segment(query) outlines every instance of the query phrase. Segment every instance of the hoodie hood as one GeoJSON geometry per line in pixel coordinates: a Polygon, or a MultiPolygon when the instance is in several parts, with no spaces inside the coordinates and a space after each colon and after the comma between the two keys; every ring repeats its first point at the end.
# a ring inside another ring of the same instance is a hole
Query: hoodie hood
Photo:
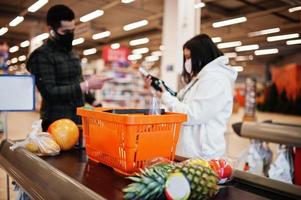
{"type": "Polygon", "coordinates": [[[233,86],[238,74],[237,71],[230,66],[228,65],[229,61],[228,57],[224,56],[220,56],[211,62],[206,65],[199,73],[197,76],[199,78],[205,74],[209,73],[214,72],[217,76],[220,75],[227,78],[231,83],[232,87],[233,86]]]}

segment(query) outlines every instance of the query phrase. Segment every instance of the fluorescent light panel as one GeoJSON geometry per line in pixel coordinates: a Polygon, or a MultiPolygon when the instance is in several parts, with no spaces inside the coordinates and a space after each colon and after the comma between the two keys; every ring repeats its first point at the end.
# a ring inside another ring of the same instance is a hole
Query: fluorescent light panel
{"type": "Polygon", "coordinates": [[[280,32],[280,28],[272,28],[270,29],[266,29],[258,31],[248,33],[248,36],[251,37],[255,37],[257,36],[270,34],[280,32]]]}
{"type": "Polygon", "coordinates": [[[159,60],[159,57],[157,56],[147,56],[146,58],[145,56],[145,61],[150,62],[154,62],[159,60]]]}
{"type": "Polygon", "coordinates": [[[22,16],[18,16],[12,20],[9,24],[9,26],[15,27],[16,26],[21,23],[24,19],[24,17],[22,16]]]}
{"type": "Polygon", "coordinates": [[[21,62],[26,60],[26,56],[24,55],[20,56],[19,56],[18,60],[21,62]]]}
{"type": "Polygon", "coordinates": [[[82,22],[86,22],[94,19],[103,15],[104,13],[104,11],[102,10],[98,10],[100,9],[96,10],[92,12],[81,17],[80,16],[80,21],[82,22]]]}
{"type": "Polygon", "coordinates": [[[8,30],[8,28],[6,27],[2,27],[0,30],[0,36],[4,35],[8,30]]]}
{"type": "Polygon", "coordinates": [[[136,0],[121,0],[122,3],[126,4],[134,2],[136,0]]]}
{"type": "Polygon", "coordinates": [[[97,50],[96,48],[90,48],[92,49],[87,49],[83,51],[83,55],[85,55],[85,56],[94,54],[98,51],[97,50]]]}
{"type": "Polygon", "coordinates": [[[18,46],[14,46],[10,48],[9,51],[11,53],[17,52],[19,49],[19,47],[18,46]]]}
{"type": "Polygon", "coordinates": [[[267,41],[270,42],[272,42],[277,41],[291,39],[300,37],[299,36],[299,34],[297,33],[293,33],[295,34],[289,34],[283,35],[273,36],[267,37],[267,41]]]}
{"type": "Polygon", "coordinates": [[[287,10],[291,13],[293,12],[300,11],[301,10],[301,6],[297,6],[295,7],[289,8],[289,10],[287,10]]]}
{"type": "Polygon", "coordinates": [[[215,28],[218,28],[231,25],[245,22],[247,21],[247,18],[245,17],[238,17],[240,18],[235,18],[227,20],[216,22],[211,25],[215,28]]]}
{"type": "Polygon", "coordinates": [[[228,53],[224,53],[224,56],[227,56],[229,58],[234,58],[238,55],[237,54],[236,52],[230,52],[228,53]]]}
{"type": "Polygon", "coordinates": [[[147,20],[143,20],[139,21],[125,25],[124,27],[123,25],[123,30],[128,31],[138,28],[143,27],[141,26],[145,26],[149,23],[148,22],[147,20]]]}
{"type": "Polygon", "coordinates": [[[165,46],[164,45],[160,45],[159,49],[162,51],[166,50],[165,49],[165,46]]]}
{"type": "Polygon", "coordinates": [[[111,48],[113,49],[117,49],[120,48],[120,44],[118,43],[113,43],[115,44],[111,44],[111,48]]]}
{"type": "Polygon", "coordinates": [[[150,40],[147,38],[142,38],[138,39],[132,40],[129,42],[130,46],[135,46],[148,43],[150,40]]]}
{"type": "Polygon", "coordinates": [[[105,38],[110,36],[111,34],[111,32],[109,31],[103,31],[105,32],[98,33],[93,35],[92,38],[94,40],[105,38]]]}
{"type": "Polygon", "coordinates": [[[162,56],[163,55],[162,51],[155,51],[151,53],[151,55],[155,56],[159,57],[157,56],[162,56]]]}
{"type": "Polygon", "coordinates": [[[28,10],[30,12],[35,12],[45,5],[46,4],[48,3],[48,0],[38,0],[38,1],[29,7],[28,10]]]}
{"type": "Polygon", "coordinates": [[[11,63],[14,64],[18,62],[18,58],[15,57],[11,59],[11,63]]]}
{"type": "Polygon", "coordinates": [[[72,44],[73,46],[81,44],[85,41],[85,39],[81,37],[81,38],[74,39],[72,42],[72,44]]]}
{"type": "Polygon", "coordinates": [[[30,44],[29,40],[25,40],[27,41],[24,41],[20,43],[20,47],[24,48],[29,46],[30,44]]]}
{"type": "Polygon", "coordinates": [[[241,44],[241,41],[234,41],[232,42],[220,43],[216,46],[220,49],[229,48],[240,46],[241,46],[242,42],[241,44]]]}
{"type": "Polygon", "coordinates": [[[301,39],[298,39],[294,40],[290,40],[286,41],[287,46],[288,45],[292,45],[301,44],[301,39]]]}
{"type": "Polygon", "coordinates": [[[149,49],[145,47],[146,48],[141,48],[135,49],[131,52],[134,54],[142,54],[150,52],[149,51],[149,49]]]}
{"type": "Polygon", "coordinates": [[[142,58],[142,55],[140,54],[133,54],[128,56],[128,60],[133,61],[134,60],[138,60],[142,58]]]}
{"type": "Polygon", "coordinates": [[[275,54],[279,52],[280,51],[276,48],[272,49],[268,49],[258,50],[255,51],[255,55],[258,55],[256,56],[260,55],[264,55],[275,54]]]}
{"type": "Polygon", "coordinates": [[[259,45],[257,44],[251,44],[253,45],[248,45],[236,47],[235,50],[235,51],[239,52],[246,51],[255,50],[259,49],[259,45]]]}
{"type": "Polygon", "coordinates": [[[237,56],[235,59],[236,61],[241,62],[242,61],[246,61],[253,60],[253,56],[251,55],[249,56],[237,56]]]}
{"type": "Polygon", "coordinates": [[[33,38],[36,40],[42,41],[48,38],[49,37],[49,33],[45,33],[41,34],[33,38]]]}
{"type": "Polygon", "coordinates": [[[222,38],[220,37],[213,37],[211,38],[214,43],[218,43],[222,41],[222,38]]]}
{"type": "Polygon", "coordinates": [[[205,3],[201,2],[194,5],[195,10],[196,9],[202,8],[205,7],[205,3]]]}

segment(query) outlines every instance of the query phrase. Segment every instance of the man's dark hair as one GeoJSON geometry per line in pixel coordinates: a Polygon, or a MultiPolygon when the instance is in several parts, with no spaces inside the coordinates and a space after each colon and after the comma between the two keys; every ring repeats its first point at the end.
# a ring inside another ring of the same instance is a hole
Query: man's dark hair
{"type": "Polygon", "coordinates": [[[67,21],[72,21],[75,17],[74,13],[70,8],[65,5],[55,5],[48,10],[47,15],[47,25],[55,29],[59,28],[61,26],[61,22],[62,20],[67,21]]]}
{"type": "MultiPolygon", "coordinates": [[[[183,50],[185,49],[189,49],[191,53],[192,69],[192,76],[188,73],[186,71],[184,67],[183,67],[183,71],[182,76],[184,79],[185,83],[189,83],[194,75],[196,75],[209,63],[219,57],[223,55],[223,54],[217,47],[209,36],[205,34],[200,34],[187,41],[183,46],[183,50]]],[[[183,62],[183,66],[185,65],[185,58],[184,56],[183,62]]]]}

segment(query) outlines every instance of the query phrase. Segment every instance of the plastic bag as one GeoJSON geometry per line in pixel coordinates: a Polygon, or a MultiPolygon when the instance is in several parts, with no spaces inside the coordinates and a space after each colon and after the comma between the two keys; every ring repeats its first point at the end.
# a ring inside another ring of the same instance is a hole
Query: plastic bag
{"type": "Polygon", "coordinates": [[[160,103],[157,97],[153,96],[150,103],[150,107],[149,112],[148,114],[153,115],[161,115],[160,103]]]}
{"type": "Polygon", "coordinates": [[[21,147],[25,148],[30,151],[40,156],[49,155],[55,155],[59,154],[60,150],[59,146],[54,140],[50,134],[46,132],[42,132],[42,125],[41,127],[42,120],[39,120],[32,123],[32,130],[28,135],[26,139],[20,142],[17,142],[10,147],[11,150],[15,150],[16,148],[21,147]]]}
{"type": "Polygon", "coordinates": [[[268,173],[270,178],[273,179],[284,182],[292,184],[292,180],[293,166],[290,162],[291,157],[289,149],[285,148],[280,146],[280,147],[278,150],[278,156],[274,163],[272,164],[268,173]]]}
{"type": "Polygon", "coordinates": [[[263,169],[264,163],[262,153],[262,143],[258,141],[252,140],[249,148],[243,152],[240,156],[238,163],[238,168],[244,171],[259,175],[263,175],[263,169]]]}

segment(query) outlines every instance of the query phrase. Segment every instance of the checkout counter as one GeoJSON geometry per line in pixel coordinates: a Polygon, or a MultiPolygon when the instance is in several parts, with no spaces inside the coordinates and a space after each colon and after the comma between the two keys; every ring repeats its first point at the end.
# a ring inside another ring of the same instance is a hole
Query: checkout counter
{"type": "MultiPolygon", "coordinates": [[[[100,199],[118,200],[123,198],[122,189],[130,183],[125,177],[107,166],[88,160],[84,149],[74,149],[70,151],[64,152],[57,156],[51,157],[39,157],[31,153],[24,149],[19,149],[12,151],[8,148],[13,144],[8,139],[1,142],[0,151],[0,165],[20,186],[24,190],[25,190],[32,199],[44,200],[73,199],[93,200],[100,199]]],[[[226,185],[222,185],[218,193],[214,199],[233,200],[250,200],[279,199],[301,199],[301,187],[296,185],[288,184],[274,180],[244,172],[235,170],[233,180],[226,185]]],[[[246,136],[252,138],[256,136],[250,136],[251,132],[254,134],[258,134],[257,139],[264,139],[261,137],[270,137],[270,142],[280,142],[286,144],[292,143],[296,146],[301,146],[301,136],[300,127],[291,127],[293,132],[288,131],[288,127],[284,128],[282,133],[280,128],[281,124],[274,124],[276,129],[273,128],[273,124],[238,124],[234,128],[242,136],[246,136]]],[[[185,159],[177,157],[178,161],[185,159]]]]}

